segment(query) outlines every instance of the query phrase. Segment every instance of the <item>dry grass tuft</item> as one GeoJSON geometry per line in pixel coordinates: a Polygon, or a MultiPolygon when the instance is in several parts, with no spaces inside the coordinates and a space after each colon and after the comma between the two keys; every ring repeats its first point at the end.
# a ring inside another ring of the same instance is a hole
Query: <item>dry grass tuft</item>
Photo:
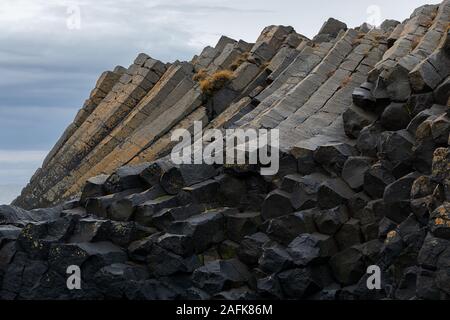
{"type": "Polygon", "coordinates": [[[248,53],[250,52],[244,52],[246,53],[242,53],[232,64],[231,63],[230,70],[234,71],[238,69],[240,65],[241,65],[248,60],[250,54],[248,53]]]}
{"type": "Polygon", "coordinates": [[[202,80],[203,80],[208,77],[208,75],[206,71],[206,69],[201,69],[192,77],[193,81],[197,81],[198,82],[202,80]]]}
{"type": "Polygon", "coordinates": [[[211,95],[215,92],[221,89],[230,81],[234,78],[234,74],[232,71],[228,70],[220,70],[222,71],[218,71],[212,75],[204,78],[199,81],[200,87],[203,93],[207,95],[211,95]]]}

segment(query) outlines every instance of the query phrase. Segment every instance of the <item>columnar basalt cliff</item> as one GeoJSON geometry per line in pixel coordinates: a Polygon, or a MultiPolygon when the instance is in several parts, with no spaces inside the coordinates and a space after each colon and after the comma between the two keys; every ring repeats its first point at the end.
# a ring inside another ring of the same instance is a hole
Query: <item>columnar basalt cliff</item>
{"type": "Polygon", "coordinates": [[[164,63],[140,53],[129,68],[118,67],[102,74],[86,102],[13,205],[0,207],[0,299],[179,299],[385,299],[450,299],[450,0],[438,4],[420,7],[403,23],[387,20],[378,28],[359,27],[351,30],[342,22],[330,18],[312,41],[288,26],[268,26],[253,44],[222,37],[215,47],[207,47],[189,62],[164,63]],[[280,129],[280,171],[272,176],[260,176],[260,165],[175,165],[168,157],[176,142],[171,141],[172,132],[181,128],[193,131],[194,120],[202,123],[204,129],[280,129]],[[66,268],[72,264],[82,268],[82,289],[70,291],[66,285],[66,268]],[[367,289],[367,267],[374,265],[381,269],[381,289],[367,289]]]}

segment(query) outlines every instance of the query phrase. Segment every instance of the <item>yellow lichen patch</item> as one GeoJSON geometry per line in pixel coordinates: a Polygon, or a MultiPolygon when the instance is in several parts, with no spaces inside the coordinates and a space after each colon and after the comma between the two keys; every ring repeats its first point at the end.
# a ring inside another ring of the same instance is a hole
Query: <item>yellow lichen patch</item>
{"type": "Polygon", "coordinates": [[[397,233],[394,229],[393,231],[390,231],[387,235],[387,239],[391,239],[395,237],[396,235],[397,237],[397,233]]]}
{"type": "Polygon", "coordinates": [[[440,216],[446,216],[446,212],[447,213],[445,208],[446,207],[442,206],[438,208],[437,209],[437,210],[440,216]]]}
{"type": "Polygon", "coordinates": [[[397,236],[397,231],[393,230],[394,231],[390,231],[387,235],[386,238],[385,243],[389,243],[391,240],[397,236]]]}
{"type": "Polygon", "coordinates": [[[434,224],[437,226],[441,226],[445,227],[450,228],[450,220],[446,220],[441,218],[437,218],[434,220],[434,224]]]}

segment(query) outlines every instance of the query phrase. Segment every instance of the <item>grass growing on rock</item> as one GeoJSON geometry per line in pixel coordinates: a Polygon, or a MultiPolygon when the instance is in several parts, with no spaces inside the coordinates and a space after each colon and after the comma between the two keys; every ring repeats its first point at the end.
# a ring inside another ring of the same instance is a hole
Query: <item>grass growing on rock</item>
{"type": "Polygon", "coordinates": [[[244,52],[246,53],[243,53],[231,64],[230,69],[232,71],[234,71],[238,69],[240,65],[241,65],[248,60],[249,54],[250,56],[249,52],[244,52]]]}
{"type": "Polygon", "coordinates": [[[209,95],[211,95],[215,92],[221,89],[230,81],[234,78],[234,74],[232,71],[228,70],[220,70],[209,76],[206,76],[199,80],[200,88],[204,94],[209,95]]]}
{"type": "Polygon", "coordinates": [[[192,77],[193,81],[195,81],[199,82],[199,81],[203,80],[208,77],[208,75],[206,69],[201,69],[192,77]]]}

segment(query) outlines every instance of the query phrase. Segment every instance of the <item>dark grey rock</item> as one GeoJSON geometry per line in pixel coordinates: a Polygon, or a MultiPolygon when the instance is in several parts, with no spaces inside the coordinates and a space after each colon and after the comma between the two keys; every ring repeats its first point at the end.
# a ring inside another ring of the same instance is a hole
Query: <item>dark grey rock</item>
{"type": "Polygon", "coordinates": [[[336,37],[341,30],[347,30],[347,25],[344,23],[338,20],[333,18],[329,18],[322,26],[318,33],[318,35],[329,35],[333,37],[333,38],[336,37]]]}
{"type": "Polygon", "coordinates": [[[219,260],[208,263],[201,267],[195,270],[192,276],[192,281],[196,286],[210,294],[215,294],[224,290],[229,290],[227,289],[243,286],[251,279],[251,274],[245,265],[238,260],[233,259],[231,260],[219,260]]]}
{"type": "Polygon", "coordinates": [[[122,221],[128,221],[133,218],[133,215],[137,207],[147,201],[154,200],[165,195],[165,193],[162,188],[158,184],[148,190],[140,193],[133,194],[117,201],[113,202],[110,206],[108,210],[108,217],[113,220],[122,221]]]}
{"type": "Polygon", "coordinates": [[[99,197],[91,197],[87,199],[86,204],[86,211],[88,214],[92,214],[97,216],[106,218],[108,215],[109,208],[113,203],[125,198],[133,194],[142,192],[142,189],[130,189],[117,193],[99,197]]]}
{"type": "Polygon", "coordinates": [[[314,154],[314,160],[318,163],[322,165],[327,171],[340,175],[347,159],[352,156],[356,155],[355,149],[349,145],[344,143],[337,143],[335,144],[331,144],[318,147],[314,154]]]}
{"type": "Polygon", "coordinates": [[[352,246],[360,244],[362,240],[361,230],[359,225],[359,221],[356,219],[351,219],[344,223],[339,230],[335,235],[335,239],[338,246],[340,250],[346,249],[352,246]]]}
{"type": "Polygon", "coordinates": [[[323,234],[330,235],[334,235],[343,225],[343,224],[349,220],[349,215],[345,206],[341,206],[330,209],[318,211],[314,216],[314,220],[316,224],[318,231],[323,234]]]}
{"type": "Polygon", "coordinates": [[[381,125],[388,130],[394,131],[404,129],[407,127],[411,120],[411,116],[405,104],[403,103],[393,103],[386,107],[386,108],[382,114],[380,120],[381,125]]]}
{"type": "Polygon", "coordinates": [[[361,188],[364,184],[364,176],[366,172],[371,166],[373,162],[373,158],[363,157],[349,157],[343,166],[342,175],[343,180],[353,189],[357,189],[361,188]]]}
{"type": "Polygon", "coordinates": [[[285,249],[285,248],[275,243],[276,244],[271,244],[264,246],[261,257],[260,257],[258,262],[261,270],[269,274],[275,273],[279,272],[288,268],[292,265],[292,259],[289,254],[285,249]]]}
{"type": "Polygon", "coordinates": [[[151,226],[153,217],[159,212],[164,209],[172,207],[177,207],[179,204],[177,197],[168,195],[169,196],[162,196],[157,198],[153,200],[149,200],[138,206],[134,214],[135,221],[145,226],[151,226]]]}
{"type": "Polygon", "coordinates": [[[266,230],[267,234],[274,240],[282,244],[287,245],[298,236],[303,233],[312,233],[316,231],[313,216],[317,210],[313,209],[298,212],[270,220],[268,226],[266,230]]]}
{"type": "Polygon", "coordinates": [[[150,274],[156,277],[164,276],[168,276],[179,272],[184,273],[190,273],[192,272],[201,265],[201,263],[197,255],[192,255],[184,258],[176,254],[162,248],[158,245],[153,245],[146,259],[148,268],[150,272],[150,274]]]}
{"type": "Polygon", "coordinates": [[[218,210],[214,210],[202,214],[191,217],[183,221],[174,222],[171,226],[169,231],[172,233],[185,235],[190,237],[194,245],[194,249],[196,253],[200,253],[208,249],[211,245],[220,243],[221,241],[225,240],[225,220],[223,211],[218,210]]]}
{"type": "Polygon", "coordinates": [[[355,106],[352,106],[346,110],[342,115],[344,123],[344,130],[347,136],[355,139],[359,137],[360,133],[363,128],[368,126],[375,122],[376,116],[373,114],[355,106]]]}
{"type": "Polygon", "coordinates": [[[294,211],[291,200],[291,196],[289,193],[279,190],[275,190],[268,195],[264,201],[262,209],[262,218],[266,220],[268,219],[275,218],[292,213],[294,211]]]}
{"type": "Polygon", "coordinates": [[[250,236],[245,236],[240,245],[237,254],[240,260],[248,265],[252,266],[257,264],[259,259],[262,255],[263,247],[266,243],[270,241],[269,237],[263,233],[257,233],[250,236]]]}
{"type": "Polygon", "coordinates": [[[377,199],[378,198],[382,198],[385,190],[386,186],[394,182],[396,178],[392,174],[389,165],[385,162],[379,162],[375,164],[369,169],[365,172],[364,179],[364,191],[373,198],[377,199]]]}
{"type": "Polygon", "coordinates": [[[116,193],[121,192],[128,189],[136,189],[140,188],[144,189],[146,187],[146,183],[140,177],[141,172],[146,168],[147,164],[144,164],[136,166],[125,166],[118,168],[115,172],[110,175],[104,184],[104,187],[107,193],[116,193]]]}
{"type": "Polygon", "coordinates": [[[376,103],[376,99],[373,95],[372,92],[364,88],[357,88],[352,92],[353,103],[357,106],[365,110],[370,111],[374,111],[375,109],[376,103]]]}
{"type": "Polygon", "coordinates": [[[257,290],[260,295],[264,298],[271,299],[282,299],[283,297],[283,293],[279,282],[277,277],[272,275],[267,277],[263,278],[257,280],[257,290]]]}
{"type": "Polygon", "coordinates": [[[434,96],[437,103],[443,105],[448,105],[448,103],[450,96],[450,77],[449,75],[434,91],[434,96]]]}
{"type": "Polygon", "coordinates": [[[377,148],[379,141],[381,133],[383,130],[377,122],[372,125],[370,125],[362,129],[358,137],[356,146],[363,156],[372,157],[377,157],[377,148]]]}
{"type": "Polygon", "coordinates": [[[338,250],[335,242],[333,238],[329,236],[317,233],[311,234],[305,234],[301,235],[295,239],[290,243],[288,247],[288,251],[294,262],[296,266],[304,266],[308,265],[312,263],[321,262],[327,258],[335,254],[338,250]]]}
{"type": "Polygon", "coordinates": [[[322,267],[313,269],[307,268],[298,268],[282,272],[277,275],[278,278],[283,291],[287,297],[294,299],[301,299],[316,293],[323,289],[330,281],[330,276],[328,270],[322,267]]]}
{"type": "Polygon", "coordinates": [[[340,178],[330,179],[321,184],[318,190],[317,200],[318,202],[318,206],[323,209],[329,209],[346,203],[354,194],[350,187],[340,178]]]}
{"type": "Polygon", "coordinates": [[[226,220],[226,235],[229,239],[234,241],[239,242],[247,235],[253,234],[257,232],[258,228],[261,223],[261,214],[258,212],[246,212],[242,213],[238,212],[228,212],[225,214],[226,220]]]}
{"type": "Polygon", "coordinates": [[[97,242],[93,243],[79,243],[67,244],[63,243],[53,244],[49,250],[48,261],[49,265],[59,273],[65,276],[67,267],[71,265],[75,265],[82,266],[82,274],[87,278],[91,277],[102,267],[115,263],[124,263],[127,259],[127,255],[121,248],[109,242],[97,242]]]}
{"type": "Polygon", "coordinates": [[[106,194],[105,185],[106,182],[109,177],[108,175],[101,175],[99,176],[93,177],[89,179],[88,179],[83,188],[80,200],[80,203],[85,204],[88,199],[91,198],[96,197],[100,197],[106,194]]]}
{"type": "Polygon", "coordinates": [[[158,245],[162,248],[172,252],[180,256],[186,257],[190,256],[194,253],[194,249],[192,241],[188,236],[184,235],[179,235],[166,233],[160,236],[156,241],[157,245],[158,245]]]}
{"type": "Polygon", "coordinates": [[[365,271],[365,266],[362,253],[357,249],[353,247],[344,250],[333,256],[329,262],[335,278],[343,285],[349,285],[354,284],[364,275],[365,271]]]}

